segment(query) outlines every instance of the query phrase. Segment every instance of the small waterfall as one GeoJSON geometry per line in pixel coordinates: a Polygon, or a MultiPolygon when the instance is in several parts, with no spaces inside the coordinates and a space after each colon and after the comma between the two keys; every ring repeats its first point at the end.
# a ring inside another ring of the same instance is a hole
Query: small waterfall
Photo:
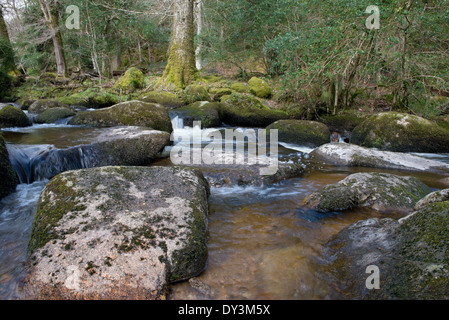
{"type": "Polygon", "coordinates": [[[83,169],[96,166],[96,159],[97,155],[91,146],[81,146],[64,149],[57,149],[50,145],[22,145],[8,144],[7,147],[9,153],[9,157],[20,183],[30,184],[36,181],[48,180],[60,173],[65,171],[72,170],[83,169]]]}
{"type": "Polygon", "coordinates": [[[170,112],[170,116],[172,124],[174,130],[179,129],[183,129],[184,127],[184,119],[180,116],[181,115],[173,112],[170,112]]]}
{"type": "Polygon", "coordinates": [[[20,183],[24,183],[29,184],[36,180],[42,180],[40,179],[35,179],[33,173],[32,163],[43,154],[53,149],[53,145],[25,145],[7,144],[7,148],[9,155],[10,160],[13,167],[16,172],[18,178],[20,183]]]}

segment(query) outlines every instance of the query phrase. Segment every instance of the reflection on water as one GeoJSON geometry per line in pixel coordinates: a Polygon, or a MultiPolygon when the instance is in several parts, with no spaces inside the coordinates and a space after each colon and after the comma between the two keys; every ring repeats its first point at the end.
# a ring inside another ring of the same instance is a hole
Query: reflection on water
{"type": "Polygon", "coordinates": [[[318,269],[320,252],[323,244],[345,227],[359,220],[381,216],[378,212],[365,209],[356,211],[334,214],[320,214],[300,211],[299,204],[306,195],[328,184],[340,181],[350,173],[327,173],[315,172],[304,178],[293,179],[274,187],[240,187],[212,189],[210,200],[209,235],[208,242],[209,253],[208,268],[193,283],[188,281],[172,285],[170,299],[329,299],[341,298],[340,293],[334,289],[333,284],[320,279],[318,269]],[[197,282],[210,289],[206,293],[198,288],[197,282]]]}
{"type": "Polygon", "coordinates": [[[5,140],[9,143],[15,144],[38,145],[44,144],[47,145],[53,145],[57,148],[66,148],[90,143],[105,129],[83,127],[62,125],[34,125],[31,127],[23,128],[3,129],[2,134],[5,140]]]}

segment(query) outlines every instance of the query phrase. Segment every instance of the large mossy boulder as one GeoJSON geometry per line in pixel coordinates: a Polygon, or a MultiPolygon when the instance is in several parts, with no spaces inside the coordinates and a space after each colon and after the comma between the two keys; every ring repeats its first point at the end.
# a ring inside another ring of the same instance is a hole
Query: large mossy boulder
{"type": "Polygon", "coordinates": [[[0,200],[11,193],[15,191],[18,181],[16,174],[10,162],[9,155],[3,136],[0,133],[0,200]]]}
{"type": "Polygon", "coordinates": [[[407,300],[445,300],[449,298],[449,232],[449,201],[431,203],[425,206],[399,221],[388,218],[363,220],[351,225],[343,230],[329,241],[324,252],[324,257],[328,262],[323,269],[323,274],[328,275],[340,292],[344,290],[346,298],[356,299],[407,300]],[[370,274],[366,272],[368,266],[375,266],[379,267],[380,289],[367,290],[366,282],[370,274]]]}
{"type": "Polygon", "coordinates": [[[95,127],[131,126],[138,126],[147,127],[171,133],[172,131],[172,126],[169,114],[166,108],[157,104],[134,100],[117,104],[108,108],[92,111],[79,113],[70,120],[69,124],[76,125],[87,125],[95,127]]]}
{"type": "Polygon", "coordinates": [[[220,104],[218,103],[213,103],[205,101],[199,101],[187,106],[181,107],[172,112],[180,117],[182,117],[184,126],[193,127],[193,121],[201,121],[201,127],[204,128],[216,127],[221,125],[221,121],[219,116],[220,104]]]}
{"type": "Polygon", "coordinates": [[[442,153],[449,152],[449,131],[426,119],[414,115],[392,112],[387,112],[371,116],[355,128],[350,139],[352,143],[371,148],[377,148],[382,150],[405,152],[442,153]]]}
{"type": "Polygon", "coordinates": [[[25,285],[25,292],[34,299],[165,299],[169,283],[196,276],[205,268],[207,256],[207,226],[209,185],[198,170],[175,167],[104,167],[100,168],[71,171],[58,175],[50,181],[41,194],[28,247],[30,272],[25,285]]]}
{"type": "Polygon", "coordinates": [[[223,102],[222,107],[220,110],[220,117],[223,122],[230,125],[254,127],[265,127],[279,120],[288,118],[288,115],[284,111],[273,109],[263,104],[262,102],[255,98],[247,95],[233,93],[232,95],[223,96],[221,100],[223,102]]]}
{"type": "Polygon", "coordinates": [[[29,112],[38,114],[52,108],[68,108],[70,107],[66,104],[52,99],[39,99],[41,100],[37,100],[30,105],[28,109],[29,112]]]}
{"type": "Polygon", "coordinates": [[[164,91],[151,91],[141,95],[138,99],[138,100],[146,102],[155,103],[160,104],[169,109],[178,108],[184,105],[184,102],[176,96],[176,94],[164,91]]]}
{"type": "Polygon", "coordinates": [[[449,164],[406,153],[375,150],[359,146],[353,144],[339,143],[328,143],[317,148],[310,153],[310,159],[321,162],[325,162],[334,166],[355,167],[362,167],[388,169],[412,171],[429,172],[449,174],[449,164]]]}
{"type": "Polygon", "coordinates": [[[393,210],[402,211],[409,211],[414,208],[417,202],[432,191],[431,189],[415,177],[401,176],[383,173],[376,173],[358,173],[350,175],[338,183],[329,185],[320,190],[309,195],[303,200],[302,204],[305,208],[314,210],[320,212],[335,212],[348,210],[359,207],[366,207],[385,212],[393,210]]]}
{"type": "Polygon", "coordinates": [[[328,143],[330,140],[330,132],[327,126],[319,122],[302,120],[281,120],[273,123],[266,128],[268,130],[278,130],[278,137],[279,141],[301,145],[311,147],[316,147],[328,143]]]}
{"type": "Polygon", "coordinates": [[[31,121],[25,113],[20,109],[10,105],[4,105],[0,110],[0,128],[19,127],[27,127],[32,125],[31,121]]]}
{"type": "Polygon", "coordinates": [[[37,115],[33,120],[37,123],[44,123],[48,124],[55,123],[59,120],[67,118],[75,115],[76,114],[72,109],[66,108],[53,108],[45,111],[37,115]]]}
{"type": "Polygon", "coordinates": [[[117,127],[104,129],[91,143],[63,149],[57,149],[53,148],[38,155],[30,160],[30,170],[33,176],[29,178],[31,181],[36,180],[49,179],[62,172],[72,170],[105,166],[145,166],[151,164],[156,157],[170,142],[170,133],[162,131],[150,130],[144,128],[128,126],[126,127],[117,127]]]}
{"type": "Polygon", "coordinates": [[[256,77],[252,77],[248,82],[250,92],[257,97],[265,99],[271,97],[272,93],[272,91],[270,85],[264,80],[256,77]]]}
{"type": "Polygon", "coordinates": [[[129,93],[133,92],[138,89],[142,89],[144,86],[144,76],[141,70],[137,68],[133,67],[124,72],[126,73],[116,81],[112,88],[118,92],[125,93],[129,93]]]}
{"type": "Polygon", "coordinates": [[[70,96],[57,98],[57,100],[68,105],[73,106],[78,106],[97,109],[105,108],[116,104],[120,102],[120,97],[117,95],[106,91],[102,89],[91,88],[71,95],[70,96]]]}

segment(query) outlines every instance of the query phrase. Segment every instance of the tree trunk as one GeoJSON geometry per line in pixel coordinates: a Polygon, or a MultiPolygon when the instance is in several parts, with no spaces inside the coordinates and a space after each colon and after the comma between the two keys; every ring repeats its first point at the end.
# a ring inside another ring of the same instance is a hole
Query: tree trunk
{"type": "Polygon", "coordinates": [[[174,18],[172,36],[172,40],[169,57],[165,71],[161,80],[163,85],[168,86],[176,86],[176,88],[184,88],[190,83],[194,81],[198,73],[195,63],[194,36],[194,21],[193,17],[194,5],[194,0],[179,0],[174,3],[174,18]]]}
{"type": "Polygon", "coordinates": [[[19,73],[16,69],[14,58],[14,54],[10,40],[6,24],[3,17],[2,8],[0,4],[0,40],[2,44],[1,48],[3,49],[2,56],[0,57],[2,61],[3,66],[0,66],[3,70],[8,72],[12,71],[15,73],[19,73]]]}
{"type": "Polygon", "coordinates": [[[203,64],[201,55],[202,47],[202,42],[201,37],[203,26],[203,5],[202,0],[197,1],[197,31],[198,41],[196,51],[196,68],[199,70],[203,69],[202,68],[202,64],[203,64]]]}
{"type": "Polygon", "coordinates": [[[50,32],[54,47],[57,69],[58,76],[67,77],[67,70],[64,51],[63,47],[62,36],[59,29],[58,24],[58,17],[57,12],[58,4],[55,0],[55,4],[51,5],[48,3],[52,0],[39,0],[39,3],[48,27],[49,27],[50,32]]]}
{"type": "Polygon", "coordinates": [[[1,39],[10,43],[9,35],[8,32],[6,24],[3,17],[2,7],[0,5],[0,37],[1,39]]]}

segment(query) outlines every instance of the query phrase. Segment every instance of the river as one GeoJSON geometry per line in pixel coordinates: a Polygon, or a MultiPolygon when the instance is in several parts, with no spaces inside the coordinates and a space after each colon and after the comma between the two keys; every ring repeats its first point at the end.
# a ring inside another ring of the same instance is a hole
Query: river
{"type": "MultiPolygon", "coordinates": [[[[307,161],[307,155],[313,149],[302,146],[280,143],[279,151],[281,161],[299,161],[308,167],[304,176],[287,180],[270,186],[244,186],[212,187],[209,202],[208,261],[206,270],[195,279],[173,284],[168,299],[338,299],[347,298],[344,292],[339,291],[322,273],[322,260],[321,251],[328,240],[344,228],[357,221],[374,217],[384,217],[401,218],[403,213],[392,212],[387,214],[367,209],[354,210],[350,212],[323,214],[302,210],[300,204],[304,197],[328,184],[338,182],[350,174],[362,171],[387,171],[364,168],[333,167],[307,161]]],[[[26,249],[39,196],[48,181],[31,172],[29,165],[31,159],[52,148],[65,148],[91,142],[103,130],[72,126],[63,123],[55,125],[34,125],[28,128],[14,128],[2,130],[13,163],[21,182],[16,191],[0,202],[0,299],[24,299],[20,291],[20,286],[26,276],[26,249]]],[[[440,181],[442,177],[436,174],[399,172],[391,171],[387,172],[403,175],[414,175],[433,188],[438,189],[446,187],[440,181]]],[[[449,163],[449,154],[421,154],[422,156],[449,163]]],[[[182,119],[173,118],[174,129],[180,131],[190,129],[182,127],[182,119]]],[[[170,165],[169,161],[157,161],[152,165],[170,165]]]]}

